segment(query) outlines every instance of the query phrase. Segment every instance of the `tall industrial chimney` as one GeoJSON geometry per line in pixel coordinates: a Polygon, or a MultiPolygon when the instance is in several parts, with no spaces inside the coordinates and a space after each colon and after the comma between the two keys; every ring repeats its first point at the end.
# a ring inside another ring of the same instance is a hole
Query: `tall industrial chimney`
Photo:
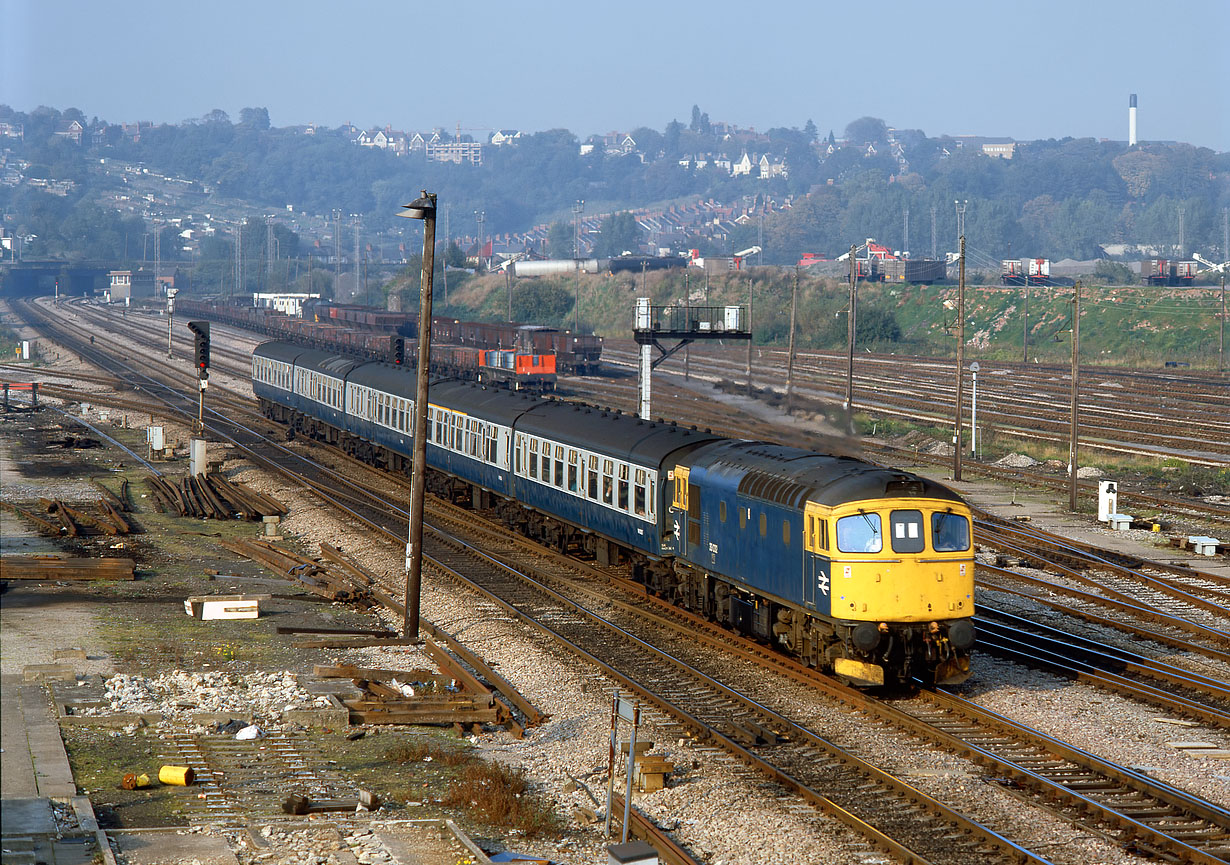
{"type": "Polygon", "coordinates": [[[1137,143],[1137,94],[1130,94],[1129,109],[1129,147],[1134,147],[1137,143]]]}

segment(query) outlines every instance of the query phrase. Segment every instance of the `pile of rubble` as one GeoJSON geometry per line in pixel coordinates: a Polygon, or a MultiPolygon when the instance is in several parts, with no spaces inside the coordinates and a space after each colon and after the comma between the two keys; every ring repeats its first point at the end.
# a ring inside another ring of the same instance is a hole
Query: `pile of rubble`
{"type": "Polygon", "coordinates": [[[79,709],[78,714],[101,715],[114,712],[159,713],[165,718],[181,718],[200,712],[235,713],[276,720],[285,712],[294,709],[329,706],[328,698],[311,695],[300,687],[295,676],[289,672],[251,673],[242,675],[222,672],[191,672],[175,671],[153,678],[119,673],[106,681],[104,698],[110,706],[79,709]]]}
{"type": "Polygon", "coordinates": [[[1019,453],[1010,453],[995,462],[995,465],[1018,468],[1030,468],[1039,465],[1039,461],[1027,455],[1019,453]]]}

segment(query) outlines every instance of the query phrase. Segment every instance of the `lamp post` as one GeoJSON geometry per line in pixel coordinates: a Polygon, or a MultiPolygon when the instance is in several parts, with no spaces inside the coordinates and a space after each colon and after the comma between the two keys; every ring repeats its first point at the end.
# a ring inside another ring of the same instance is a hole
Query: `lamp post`
{"type": "Polygon", "coordinates": [[[852,245],[850,249],[848,332],[847,375],[845,398],[845,408],[849,412],[848,423],[853,427],[853,379],[854,353],[856,337],[856,303],[857,299],[856,282],[856,245],[852,245]]]}
{"type": "Polygon", "coordinates": [[[428,406],[428,389],[435,234],[437,206],[437,195],[424,190],[421,197],[403,207],[407,210],[399,216],[424,220],[424,235],[421,276],[416,398],[414,408],[412,474],[408,537],[406,552],[406,575],[403,626],[403,639],[410,641],[418,638],[422,560],[422,537],[425,484],[426,434],[428,406]]]}
{"type": "Polygon", "coordinates": [[[979,363],[975,361],[970,364],[972,383],[972,400],[971,423],[971,457],[976,459],[977,453],[977,427],[976,423],[977,413],[977,375],[980,369],[979,363]]]}
{"type": "Polygon", "coordinates": [[[955,407],[953,481],[962,481],[962,425],[963,399],[965,311],[965,273],[966,269],[965,246],[965,239],[963,235],[959,238],[959,283],[958,287],[956,384],[955,407]]]}

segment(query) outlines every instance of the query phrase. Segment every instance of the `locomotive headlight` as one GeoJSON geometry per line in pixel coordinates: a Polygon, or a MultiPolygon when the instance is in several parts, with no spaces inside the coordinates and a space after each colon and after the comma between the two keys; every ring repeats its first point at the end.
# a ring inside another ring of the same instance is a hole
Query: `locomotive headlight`
{"type": "Polygon", "coordinates": [[[969,620],[959,620],[951,624],[948,629],[948,634],[951,644],[958,649],[967,649],[971,647],[975,640],[975,628],[969,620]]]}
{"type": "Polygon", "coordinates": [[[853,629],[851,637],[853,644],[857,650],[865,654],[874,650],[880,642],[880,632],[874,624],[868,622],[860,624],[853,629]]]}

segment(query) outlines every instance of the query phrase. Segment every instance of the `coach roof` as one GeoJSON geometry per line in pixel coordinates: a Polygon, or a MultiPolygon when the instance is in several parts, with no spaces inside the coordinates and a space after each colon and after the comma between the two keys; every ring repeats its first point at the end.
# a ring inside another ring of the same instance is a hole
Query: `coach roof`
{"type": "Polygon", "coordinates": [[[631,415],[575,404],[542,400],[540,406],[517,420],[517,431],[605,454],[616,458],[656,466],[664,456],[680,448],[716,440],[719,436],[670,424],[650,422],[631,415]]]}

